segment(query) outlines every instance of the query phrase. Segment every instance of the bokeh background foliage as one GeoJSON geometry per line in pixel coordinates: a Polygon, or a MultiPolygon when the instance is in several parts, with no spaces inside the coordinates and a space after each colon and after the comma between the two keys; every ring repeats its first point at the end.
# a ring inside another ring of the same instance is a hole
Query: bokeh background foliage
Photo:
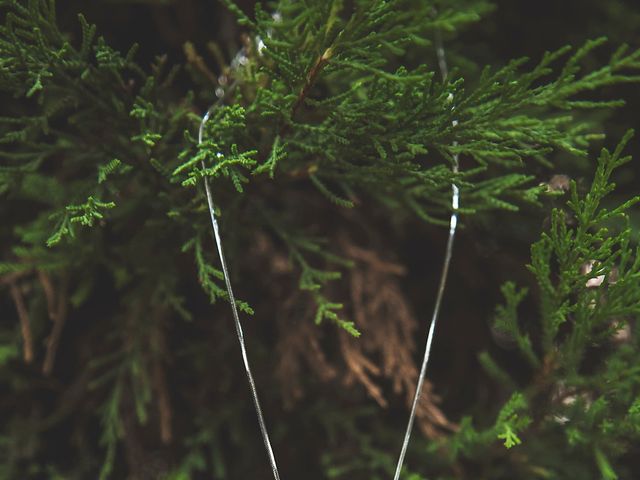
{"type": "Polygon", "coordinates": [[[267,478],[269,473],[246,384],[213,243],[200,179],[210,177],[262,400],[284,478],[382,479],[390,476],[399,449],[442,260],[452,179],[462,187],[461,220],[451,275],[405,479],[632,479],[640,475],[638,440],[640,429],[640,357],[635,326],[640,300],[640,267],[636,250],[640,219],[633,205],[637,187],[637,141],[625,132],[637,126],[640,8],[634,1],[339,1],[221,2],[188,0],[4,1],[0,1],[0,313],[0,477],[10,479],[210,479],[267,478]],[[201,113],[222,94],[227,104],[216,111],[200,148],[194,142],[201,113]],[[445,47],[451,75],[441,81],[436,50],[439,37],[445,47]],[[451,175],[451,159],[460,154],[461,175],[451,175]]]}

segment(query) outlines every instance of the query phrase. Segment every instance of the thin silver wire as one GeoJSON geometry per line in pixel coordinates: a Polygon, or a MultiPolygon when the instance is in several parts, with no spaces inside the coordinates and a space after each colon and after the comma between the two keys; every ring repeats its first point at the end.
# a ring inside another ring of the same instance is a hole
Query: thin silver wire
{"type": "MultiPolygon", "coordinates": [[[[430,357],[433,339],[448,276],[458,220],[459,196],[459,189],[456,184],[452,182],[452,212],[450,218],[450,225],[441,275],[434,308],[429,329],[419,377],[404,438],[395,473],[394,480],[399,480],[410,440],[418,403],[422,395],[422,390],[430,357]]],[[[436,35],[436,48],[439,66],[443,82],[448,78],[448,66],[441,36],[436,35]]],[[[453,155],[453,172],[458,173],[459,169],[458,154],[453,155]]],[[[457,120],[452,120],[452,125],[457,127],[457,120]]],[[[458,145],[454,140],[453,145],[458,145]]]]}
{"type": "MultiPolygon", "coordinates": [[[[446,284],[452,255],[458,219],[459,197],[459,189],[456,184],[452,182],[452,213],[450,217],[450,226],[441,275],[434,308],[426,343],[425,351],[405,435],[395,473],[394,480],[399,480],[415,419],[417,407],[421,397],[434,335],[446,284]]],[[[240,345],[243,361],[251,392],[264,444],[267,451],[273,475],[276,480],[280,480],[279,473],[264,418],[252,372],[250,366],[243,332],[224,254],[218,225],[215,215],[215,209],[208,177],[203,177],[210,216],[214,235],[232,310],[238,340],[240,345]]],[[[226,95],[236,87],[238,82],[234,82],[207,111],[201,121],[198,133],[198,145],[202,145],[205,126],[211,115],[224,101],[226,95]]],[[[443,82],[448,76],[448,68],[444,49],[441,37],[437,34],[436,41],[436,48],[439,66],[443,82]]],[[[453,155],[453,173],[459,172],[458,154],[453,155]]],[[[452,123],[454,127],[459,123],[454,119],[452,123]]],[[[201,161],[202,169],[206,168],[204,161],[201,161]]],[[[453,145],[458,145],[454,140],[453,145]]]]}
{"type": "MultiPolygon", "coordinates": [[[[260,429],[265,447],[267,451],[271,468],[275,480],[280,480],[279,473],[259,400],[258,393],[250,366],[247,353],[242,326],[240,321],[236,303],[231,284],[229,273],[223,250],[218,224],[215,215],[215,209],[211,192],[211,188],[207,176],[203,178],[207,200],[213,231],[226,286],[232,310],[238,340],[240,345],[243,361],[251,392],[254,405],[257,415],[260,429]]],[[[222,95],[206,112],[201,121],[198,134],[198,145],[202,144],[205,125],[209,119],[212,112],[222,104],[226,95],[222,95]]],[[[238,83],[234,82],[225,93],[233,90],[238,83]]],[[[201,163],[202,168],[206,169],[204,159],[201,163]]]]}

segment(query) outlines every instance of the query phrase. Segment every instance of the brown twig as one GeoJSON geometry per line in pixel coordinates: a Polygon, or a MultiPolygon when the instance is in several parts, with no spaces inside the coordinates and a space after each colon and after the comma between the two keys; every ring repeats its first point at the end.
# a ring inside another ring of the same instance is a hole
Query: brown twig
{"type": "Polygon", "coordinates": [[[161,325],[154,330],[153,341],[153,375],[154,387],[157,393],[159,419],[160,435],[162,443],[166,445],[172,441],[172,411],[169,390],[167,384],[165,370],[163,364],[163,360],[166,356],[166,342],[161,325]]]}
{"type": "Polygon", "coordinates": [[[56,315],[55,306],[56,301],[55,298],[55,290],[50,278],[44,271],[40,270],[38,272],[38,277],[44,292],[47,303],[49,317],[53,322],[56,315]]]}
{"type": "Polygon", "coordinates": [[[9,285],[24,277],[29,275],[31,272],[31,270],[22,270],[24,271],[13,272],[0,276],[0,286],[9,285]]]}
{"type": "Polygon", "coordinates": [[[349,372],[345,378],[345,384],[350,385],[354,384],[356,380],[365,387],[368,394],[382,407],[387,407],[388,403],[383,395],[381,387],[372,380],[370,375],[378,376],[382,373],[380,368],[362,353],[361,350],[350,345],[354,340],[345,333],[340,331],[340,349],[344,360],[349,370],[349,372]]]}
{"type": "Polygon", "coordinates": [[[166,379],[165,372],[161,362],[158,358],[154,365],[154,381],[158,396],[159,421],[160,431],[161,442],[166,445],[172,442],[172,412],[166,379]]]}
{"type": "Polygon", "coordinates": [[[25,363],[30,364],[32,363],[34,359],[33,340],[28,312],[21,293],[15,282],[10,282],[10,292],[16,307],[20,322],[23,341],[23,356],[25,363]]]}
{"type": "Polygon", "coordinates": [[[294,117],[297,111],[307,97],[309,92],[313,86],[318,76],[327,64],[333,53],[332,48],[327,48],[323,54],[318,58],[306,77],[306,81],[299,94],[292,108],[292,118],[294,117]]]}
{"type": "Polygon", "coordinates": [[[187,59],[187,63],[191,65],[205,77],[210,82],[215,85],[219,84],[218,83],[218,78],[208,67],[202,56],[199,55],[194,45],[190,42],[186,42],[183,46],[183,50],[187,59]]]}
{"type": "Polygon", "coordinates": [[[67,289],[67,283],[66,278],[62,280],[57,295],[50,278],[45,272],[39,271],[39,278],[43,288],[47,302],[49,315],[53,325],[52,331],[47,339],[47,344],[45,358],[43,365],[42,371],[44,375],[50,375],[53,370],[56,355],[64,325],[67,317],[68,308],[67,289]]]}

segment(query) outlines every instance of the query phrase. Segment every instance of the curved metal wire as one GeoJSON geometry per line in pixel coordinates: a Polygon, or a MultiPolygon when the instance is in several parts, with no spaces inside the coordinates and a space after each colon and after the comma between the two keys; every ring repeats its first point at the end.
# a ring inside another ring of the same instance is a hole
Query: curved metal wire
{"type": "MultiPolygon", "coordinates": [[[[394,480],[399,480],[410,439],[418,405],[421,397],[428,364],[430,357],[433,339],[448,276],[458,220],[459,196],[459,189],[456,184],[452,182],[452,212],[450,218],[450,226],[441,275],[434,308],[428,333],[424,354],[407,426],[395,472],[394,480]]],[[[438,33],[436,37],[436,46],[439,66],[443,82],[448,78],[448,70],[445,53],[441,37],[438,33]]],[[[453,172],[458,174],[459,168],[458,157],[456,153],[453,157],[453,172]]],[[[452,125],[456,127],[457,121],[453,120],[452,125]]]]}
{"type": "MultiPolygon", "coordinates": [[[[227,291],[232,310],[237,336],[239,342],[245,370],[249,384],[255,409],[257,414],[259,426],[263,440],[268,456],[272,472],[275,480],[280,480],[279,473],[270,440],[259,399],[257,390],[249,362],[241,323],[239,317],[237,306],[231,285],[229,273],[222,245],[218,224],[215,215],[215,209],[210,185],[206,175],[203,180],[205,188],[209,212],[214,236],[220,261],[222,268],[227,291]]],[[[210,107],[202,118],[199,129],[198,136],[198,145],[202,145],[205,126],[210,117],[212,112],[216,110],[223,103],[227,93],[233,90],[237,84],[235,81],[224,94],[210,107]]],[[[202,168],[205,168],[204,159],[201,163],[202,168]]]]}
{"type": "MultiPolygon", "coordinates": [[[[437,295],[429,329],[423,358],[406,431],[394,476],[394,480],[399,480],[411,435],[417,408],[421,397],[437,322],[447,281],[453,249],[458,220],[459,196],[459,187],[452,182],[452,212],[450,218],[450,226],[437,295]]],[[[239,317],[237,306],[233,292],[218,225],[215,215],[215,208],[208,178],[203,178],[212,227],[231,307],[246,374],[248,379],[262,437],[268,456],[273,475],[275,480],[280,480],[279,473],[270,440],[252,372],[250,366],[242,327],[239,317]]],[[[202,145],[205,126],[213,112],[222,105],[228,93],[236,87],[238,81],[234,81],[219,99],[210,107],[202,118],[198,133],[198,145],[202,145]]],[[[448,70],[445,53],[441,37],[437,34],[436,41],[438,61],[443,81],[448,77],[448,70]]],[[[453,173],[459,173],[458,155],[456,153],[453,157],[453,173]]],[[[455,119],[452,123],[454,127],[458,124],[455,119]]],[[[201,165],[204,170],[206,166],[202,160],[201,165]]]]}

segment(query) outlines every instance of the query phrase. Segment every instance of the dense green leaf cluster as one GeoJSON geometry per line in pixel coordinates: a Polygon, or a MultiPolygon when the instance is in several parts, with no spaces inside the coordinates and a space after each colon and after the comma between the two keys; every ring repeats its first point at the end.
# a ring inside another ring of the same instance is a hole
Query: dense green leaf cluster
{"type": "Polygon", "coordinates": [[[628,134],[613,153],[603,149],[599,157],[595,176],[588,193],[578,195],[576,183],[572,182],[566,209],[553,209],[550,227],[532,247],[530,269],[538,284],[536,316],[540,321],[525,323],[519,313],[528,292],[509,282],[502,287],[506,303],[496,309],[495,328],[513,343],[531,369],[531,380],[524,388],[518,387],[502,367],[485,354],[483,361],[488,371],[501,382],[517,390],[513,397],[502,408],[493,427],[481,433],[473,429],[470,417],[462,422],[461,429],[452,439],[453,452],[463,451],[473,457],[491,442],[491,436],[497,433],[507,448],[518,446],[527,452],[522,459],[513,459],[512,471],[519,479],[538,472],[553,478],[567,478],[585,456],[593,458],[591,473],[583,472],[584,478],[617,478],[609,459],[620,457],[637,441],[639,432],[633,416],[640,384],[637,375],[638,341],[620,344],[619,332],[630,331],[630,323],[638,316],[640,305],[640,258],[637,247],[632,246],[626,211],[640,200],[640,195],[610,209],[604,205],[605,198],[615,187],[610,175],[631,159],[621,153],[632,135],[628,134]],[[551,455],[540,455],[546,447],[565,452],[561,459],[551,455]]]}

